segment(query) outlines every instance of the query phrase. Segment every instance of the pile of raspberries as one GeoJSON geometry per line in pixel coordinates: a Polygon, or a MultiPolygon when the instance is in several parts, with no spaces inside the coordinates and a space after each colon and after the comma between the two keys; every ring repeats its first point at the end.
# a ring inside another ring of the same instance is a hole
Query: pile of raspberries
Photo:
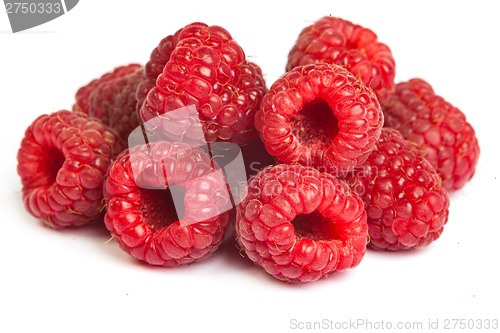
{"type": "Polygon", "coordinates": [[[29,213],[54,229],[80,226],[91,223],[103,223],[121,248],[132,257],[152,265],[176,266],[206,259],[225,241],[235,241],[246,257],[277,279],[292,283],[312,281],[358,266],[368,248],[389,251],[400,251],[425,247],[440,237],[449,215],[449,193],[463,187],[474,174],[480,151],[474,130],[460,110],[435,93],[430,84],[417,78],[395,84],[395,61],[388,46],[378,41],[375,32],[340,18],[324,17],[303,29],[288,55],[286,73],[268,88],[258,65],[247,60],[244,51],[223,27],[193,23],[162,39],[145,65],[131,64],[118,67],[78,89],[72,109],[39,116],[27,129],[17,155],[24,204],[29,213]],[[226,173],[216,159],[224,150],[214,152],[209,148],[227,142],[240,148],[248,177],[237,201],[231,196],[226,173]],[[131,133],[151,139],[137,145],[131,133]]]}

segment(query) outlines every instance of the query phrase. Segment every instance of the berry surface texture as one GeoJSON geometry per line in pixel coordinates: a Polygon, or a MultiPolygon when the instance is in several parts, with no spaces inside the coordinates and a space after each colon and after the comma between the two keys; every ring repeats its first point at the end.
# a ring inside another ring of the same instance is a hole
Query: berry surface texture
{"type": "Polygon", "coordinates": [[[243,202],[238,207],[236,220],[236,230],[238,241],[250,259],[262,266],[270,274],[281,280],[292,282],[304,282],[313,281],[332,273],[355,267],[359,264],[365,252],[367,235],[366,213],[362,201],[345,183],[328,174],[323,174],[314,169],[296,165],[290,166],[280,164],[263,170],[249,181],[247,194],[243,202]]]}
{"type": "Polygon", "coordinates": [[[0,109],[2,113],[0,174],[1,236],[0,333],[48,332],[53,333],[213,333],[307,333],[311,332],[500,333],[500,271],[497,266],[500,192],[500,83],[499,13],[495,1],[339,1],[307,0],[234,2],[229,0],[153,1],[4,1],[5,15],[0,15],[0,109]],[[22,23],[47,21],[22,31],[15,31],[20,19],[22,23]]]}

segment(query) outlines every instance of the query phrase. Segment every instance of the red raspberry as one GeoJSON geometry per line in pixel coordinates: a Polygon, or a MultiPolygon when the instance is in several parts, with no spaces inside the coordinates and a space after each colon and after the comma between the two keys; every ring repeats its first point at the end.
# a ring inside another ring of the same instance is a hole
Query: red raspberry
{"type": "Polygon", "coordinates": [[[250,259],[264,268],[268,273],[281,280],[291,282],[302,282],[313,281],[336,271],[342,271],[357,266],[363,257],[366,249],[367,233],[366,214],[362,200],[351,191],[347,184],[329,174],[320,172],[315,169],[298,165],[288,165],[280,164],[265,169],[250,179],[248,186],[248,194],[237,208],[236,233],[238,241],[250,259]]]}
{"type": "Polygon", "coordinates": [[[275,82],[262,100],[261,108],[256,115],[255,122],[268,151],[280,161],[284,163],[297,162],[304,165],[324,168],[327,171],[338,175],[351,169],[366,160],[378,140],[383,122],[383,116],[377,99],[372,90],[365,86],[345,69],[339,66],[323,63],[296,67],[275,82]]]}
{"type": "Polygon", "coordinates": [[[404,138],[415,143],[423,149],[425,156],[437,170],[443,182],[443,186],[450,191],[462,188],[473,176],[480,152],[479,144],[472,126],[468,123],[464,114],[458,109],[433,92],[432,87],[425,81],[421,79],[412,79],[407,82],[397,83],[394,93],[389,93],[382,95],[380,100],[386,121],[385,126],[399,130],[404,138]]]}
{"type": "Polygon", "coordinates": [[[221,242],[228,223],[228,215],[227,208],[230,203],[225,181],[220,169],[216,171],[209,155],[201,150],[182,143],[173,143],[160,141],[127,149],[123,151],[109,169],[105,184],[105,195],[107,203],[107,211],[105,217],[105,224],[122,249],[134,257],[153,265],[173,266],[190,263],[205,258],[216,250],[221,242]],[[185,192],[183,201],[184,211],[174,208],[175,199],[172,194],[173,188],[179,193],[185,192]]]}
{"type": "Polygon", "coordinates": [[[62,110],[49,115],[43,115],[36,119],[27,129],[17,156],[18,162],[17,171],[21,178],[23,198],[26,208],[33,216],[43,219],[48,226],[58,228],[81,225],[97,220],[102,217],[103,203],[103,179],[112,158],[116,153],[116,134],[100,123],[89,118],[83,114],[62,110]]]}
{"type": "Polygon", "coordinates": [[[119,67],[95,80],[79,90],[76,97],[77,101],[73,108],[74,111],[82,111],[87,114],[97,118],[104,124],[114,129],[117,133],[122,147],[126,147],[129,134],[140,124],[136,108],[136,91],[139,84],[143,79],[144,75],[144,70],[142,66],[135,64],[128,65],[119,67]]]}
{"type": "MultiPolygon", "coordinates": [[[[108,113],[104,110],[102,110],[102,106],[103,102],[97,102],[92,103],[92,96],[98,88],[107,83],[111,83],[118,79],[128,75],[142,67],[137,64],[130,64],[115,68],[113,71],[105,74],[99,78],[92,81],[78,90],[75,97],[76,101],[72,111],[78,111],[97,118],[107,125],[108,113]]],[[[106,100],[108,104],[112,104],[115,95],[109,87],[106,90],[100,93],[99,101],[106,100]]]]}
{"type": "Polygon", "coordinates": [[[324,17],[302,30],[296,43],[290,52],[288,58],[287,70],[291,70],[295,66],[321,62],[331,63],[343,66],[369,86],[377,93],[382,90],[387,89],[391,90],[394,84],[395,70],[395,62],[389,47],[377,41],[377,35],[368,29],[339,18],[331,17],[324,17]]]}
{"type": "Polygon", "coordinates": [[[393,251],[424,247],[428,245],[439,237],[448,218],[449,198],[434,167],[428,162],[417,147],[404,139],[398,131],[391,129],[384,128],[376,148],[365,163],[346,175],[346,180],[353,190],[364,200],[368,217],[368,228],[370,239],[368,247],[393,251]]]}
{"type": "Polygon", "coordinates": [[[136,93],[138,86],[144,79],[144,72],[141,67],[134,72],[115,81],[112,88],[116,93],[113,99],[113,102],[109,111],[109,126],[116,131],[125,144],[129,135],[134,129],[140,125],[140,121],[137,113],[136,106],[137,102],[136,97],[136,93]]]}
{"type": "MultiPolygon", "coordinates": [[[[205,138],[208,142],[219,141],[229,141],[239,144],[243,144],[254,138],[256,133],[253,121],[255,113],[259,107],[260,100],[266,91],[265,83],[260,68],[256,65],[247,61],[244,52],[225,29],[217,26],[208,26],[202,23],[192,23],[178,32],[177,42],[162,72],[156,80],[156,87],[150,90],[145,101],[140,110],[140,117],[145,122],[165,113],[190,105],[195,105],[198,111],[199,117],[204,130],[205,138]]],[[[152,76],[157,73],[161,65],[157,65],[154,69],[148,71],[148,76],[152,76]]],[[[146,90],[140,85],[137,97],[146,90]]],[[[190,127],[186,131],[189,138],[190,127]]]]}

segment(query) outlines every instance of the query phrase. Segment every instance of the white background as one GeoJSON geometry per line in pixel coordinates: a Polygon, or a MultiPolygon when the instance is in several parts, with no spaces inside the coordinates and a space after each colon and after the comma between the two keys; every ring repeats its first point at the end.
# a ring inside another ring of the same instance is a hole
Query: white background
{"type": "Polygon", "coordinates": [[[500,318],[498,255],[500,220],[498,214],[499,196],[499,59],[498,36],[500,25],[493,2],[423,1],[414,2],[398,1],[253,1],[244,3],[208,1],[110,1],[82,0],[71,12],[55,20],[21,33],[11,34],[6,13],[0,12],[0,105],[1,119],[0,254],[0,332],[293,332],[292,319],[303,322],[327,319],[340,322],[363,319],[375,322],[422,321],[425,329],[429,320],[458,318],[487,319],[500,318]],[[451,195],[450,218],[440,239],[425,250],[396,254],[369,251],[358,268],[317,282],[301,285],[288,285],[273,279],[240,255],[232,244],[224,245],[211,260],[186,267],[170,269],[145,266],[132,259],[120,250],[103,227],[85,227],[77,230],[53,231],[27,213],[22,205],[20,181],[16,173],[16,153],[25,129],[38,115],[72,107],[74,93],[82,85],[117,66],[131,62],[146,63],[151,51],[163,37],[194,21],[225,27],[242,46],[249,58],[263,68],[268,86],[283,73],[288,52],[302,28],[329,13],[373,29],[392,50],[397,64],[397,82],[418,76],[428,80],[438,93],[463,111],[476,129],[481,148],[481,154],[475,177],[464,189],[451,195]]]}

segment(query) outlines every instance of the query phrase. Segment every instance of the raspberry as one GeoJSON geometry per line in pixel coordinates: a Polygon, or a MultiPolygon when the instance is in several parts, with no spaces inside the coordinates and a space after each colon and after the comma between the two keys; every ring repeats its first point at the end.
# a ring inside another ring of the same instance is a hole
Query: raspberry
{"type": "Polygon", "coordinates": [[[17,170],[21,178],[23,199],[27,209],[33,216],[43,219],[48,226],[55,228],[60,228],[72,226],[79,226],[102,218],[103,202],[103,179],[112,158],[116,153],[116,134],[97,121],[89,118],[83,114],[62,110],[49,115],[43,115],[36,119],[27,129],[17,156],[18,163],[17,170]]]}
{"type": "Polygon", "coordinates": [[[265,169],[250,179],[248,186],[248,193],[237,209],[236,231],[238,242],[251,260],[260,265],[270,274],[281,280],[291,282],[302,282],[313,281],[336,271],[342,271],[357,266],[363,257],[366,249],[367,233],[366,214],[363,203],[359,197],[351,191],[347,184],[329,174],[320,172],[315,169],[298,165],[279,164],[265,169]]]}
{"type": "MultiPolygon", "coordinates": [[[[111,83],[120,78],[128,75],[138,70],[141,66],[137,64],[128,64],[130,65],[121,66],[116,68],[112,71],[103,75],[99,78],[92,81],[78,90],[75,96],[76,101],[72,111],[78,111],[97,118],[107,124],[108,113],[102,109],[103,102],[93,102],[97,105],[92,105],[92,96],[96,90],[106,83],[111,83]]],[[[106,101],[111,105],[115,94],[113,92],[108,86],[105,91],[100,92],[99,101],[106,101]]]]}
{"type": "Polygon", "coordinates": [[[269,92],[264,97],[255,119],[256,126],[269,153],[285,164],[296,162],[304,165],[323,168],[328,172],[338,175],[348,171],[365,160],[373,149],[378,138],[383,124],[383,116],[377,99],[372,90],[364,85],[345,69],[340,66],[322,63],[296,67],[274,83],[269,92]]]}
{"type": "Polygon", "coordinates": [[[473,176],[480,152],[479,144],[472,126],[468,123],[464,114],[458,109],[433,92],[432,87],[425,81],[421,79],[412,79],[407,82],[401,82],[396,85],[394,93],[388,93],[381,96],[381,104],[386,119],[385,126],[399,130],[404,138],[415,143],[423,149],[425,156],[437,170],[443,182],[443,186],[450,191],[457,190],[463,187],[473,176]]]}
{"type": "Polygon", "coordinates": [[[386,89],[391,90],[394,84],[395,70],[395,62],[389,47],[377,41],[377,35],[368,29],[339,18],[331,17],[324,17],[313,24],[303,29],[288,56],[287,71],[296,66],[320,62],[325,62],[340,65],[346,68],[364,83],[369,86],[377,93],[386,89]]]}
{"type": "Polygon", "coordinates": [[[139,118],[136,109],[137,100],[136,99],[136,93],[138,86],[144,79],[144,72],[142,68],[136,69],[136,71],[116,80],[113,85],[113,90],[116,91],[111,108],[109,111],[109,126],[116,131],[125,144],[129,135],[134,129],[140,125],[139,118]]]}
{"type": "MultiPolygon", "coordinates": [[[[255,113],[259,107],[260,100],[266,91],[265,83],[260,68],[256,65],[246,60],[244,52],[225,29],[217,26],[208,26],[202,23],[193,23],[180,30],[176,35],[177,42],[168,60],[157,79],[155,87],[149,91],[147,97],[139,111],[140,117],[144,122],[171,111],[191,105],[196,105],[206,141],[230,141],[237,144],[245,144],[257,135],[253,121],[255,113]]],[[[154,76],[162,65],[155,64],[147,67],[148,76],[154,76]]],[[[147,90],[141,85],[138,91],[138,97],[147,90]]],[[[187,127],[186,131],[188,138],[191,128],[187,127]]],[[[169,56],[167,51],[164,57],[159,57],[164,60],[169,56]]]]}
{"type": "Polygon", "coordinates": [[[144,75],[144,70],[142,66],[134,64],[118,67],[111,72],[104,75],[100,78],[93,81],[78,91],[76,96],[77,102],[72,109],[75,111],[82,111],[87,114],[97,118],[104,124],[114,129],[117,133],[122,147],[126,147],[128,135],[140,124],[136,109],[136,91],[139,84],[143,79],[144,75]]]}
{"type": "Polygon", "coordinates": [[[417,146],[404,139],[398,131],[392,129],[384,128],[376,148],[365,163],[346,175],[345,179],[351,187],[365,202],[370,240],[368,246],[375,249],[382,249],[394,251],[425,247],[440,237],[448,218],[449,198],[434,167],[427,161],[417,146]]]}
{"type": "Polygon", "coordinates": [[[161,141],[133,147],[123,151],[109,169],[105,184],[105,195],[107,203],[105,222],[107,228],[123,250],[138,259],[153,265],[172,266],[189,263],[203,259],[215,251],[222,241],[228,222],[228,211],[224,209],[230,203],[225,181],[220,170],[214,171],[214,166],[208,154],[198,148],[194,148],[184,143],[173,143],[161,141]],[[184,209],[175,209],[174,188],[177,194],[184,192],[184,209]]]}

